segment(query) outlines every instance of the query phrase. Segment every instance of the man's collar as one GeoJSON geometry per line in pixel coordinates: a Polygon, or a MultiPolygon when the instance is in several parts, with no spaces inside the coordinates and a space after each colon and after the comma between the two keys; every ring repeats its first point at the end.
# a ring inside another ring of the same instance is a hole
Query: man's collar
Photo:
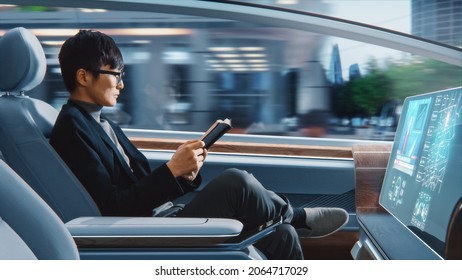
{"type": "Polygon", "coordinates": [[[86,102],[84,101],[72,99],[69,99],[69,101],[70,101],[83,109],[87,112],[98,122],[100,122],[101,116],[101,111],[103,107],[103,106],[86,102]]]}

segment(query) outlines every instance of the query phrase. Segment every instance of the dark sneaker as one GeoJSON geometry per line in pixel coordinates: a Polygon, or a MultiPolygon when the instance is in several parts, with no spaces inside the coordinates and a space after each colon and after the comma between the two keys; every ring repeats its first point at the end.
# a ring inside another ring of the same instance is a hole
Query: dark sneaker
{"type": "Polygon", "coordinates": [[[325,208],[319,207],[317,208],[304,208],[306,215],[306,224],[307,228],[297,229],[297,230],[302,237],[317,238],[321,238],[336,232],[340,229],[347,223],[349,219],[348,212],[341,208],[325,208]]]}

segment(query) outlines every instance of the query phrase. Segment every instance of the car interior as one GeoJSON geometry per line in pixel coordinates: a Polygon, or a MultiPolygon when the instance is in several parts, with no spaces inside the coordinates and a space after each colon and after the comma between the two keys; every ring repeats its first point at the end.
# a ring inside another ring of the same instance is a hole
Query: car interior
{"type": "MultiPolygon", "coordinates": [[[[379,259],[462,259],[462,197],[460,186],[461,157],[453,156],[461,153],[461,130],[462,86],[438,91],[428,91],[407,99],[403,104],[402,117],[397,125],[395,141],[365,141],[361,140],[299,137],[269,137],[265,135],[225,134],[210,150],[206,164],[201,170],[205,185],[215,174],[232,167],[248,170],[272,191],[283,194],[297,207],[342,207],[350,214],[349,222],[339,231],[325,238],[315,239],[299,235],[305,259],[366,260],[379,259]],[[431,181],[420,191],[421,183],[437,173],[439,182],[431,181]],[[425,153],[416,152],[420,146],[427,148],[425,153]]],[[[0,38],[0,170],[0,259],[181,260],[237,259],[262,260],[267,259],[253,244],[271,232],[282,223],[279,218],[248,232],[242,232],[243,224],[235,219],[202,218],[179,218],[163,212],[153,217],[103,217],[95,202],[47,141],[58,114],[56,107],[33,95],[36,89],[42,87],[51,58],[29,25],[7,24],[10,28],[0,38]]],[[[272,24],[349,37],[430,57],[453,65],[462,66],[462,50],[390,32],[383,36],[382,30],[340,21],[331,28],[331,18],[320,16],[298,19],[305,14],[299,13],[287,22],[266,12],[254,15],[256,24],[272,24]]],[[[158,166],[170,158],[176,148],[186,140],[200,138],[201,132],[166,131],[127,128],[123,131],[148,159],[152,167],[158,166]]],[[[197,6],[166,1],[156,4],[123,3],[114,10],[139,10],[143,7],[160,12],[198,16],[206,15],[212,11],[219,17],[231,21],[250,16],[255,5],[242,4],[246,9],[233,8],[222,14],[220,1],[197,1],[197,6]]],[[[81,1],[85,6],[96,9],[104,6],[106,1],[81,1]]],[[[186,203],[182,198],[173,204],[186,203]]],[[[200,87],[199,81],[193,81],[194,86],[200,87]]]]}
{"type": "MultiPolygon", "coordinates": [[[[177,259],[188,258],[212,258],[225,259],[232,258],[242,259],[265,258],[252,245],[255,241],[271,232],[281,221],[276,221],[244,238],[236,238],[241,233],[242,225],[239,221],[229,219],[156,217],[150,218],[102,217],[94,202],[83,187],[49,144],[46,137],[57,115],[56,110],[43,102],[24,95],[25,91],[32,88],[41,82],[46,65],[44,53],[36,37],[29,31],[23,28],[14,28],[0,39],[0,48],[2,55],[0,73],[5,74],[0,86],[0,90],[9,93],[0,99],[0,133],[2,140],[0,146],[4,160],[22,177],[26,180],[35,191],[40,194],[66,225],[80,249],[80,257],[89,258],[147,258],[177,259]]],[[[2,214],[3,219],[7,224],[12,224],[11,218],[2,214]]],[[[24,222],[27,226],[27,221],[18,219],[14,222],[24,222]]],[[[32,249],[36,256],[41,256],[32,249]]]]}
{"type": "Polygon", "coordinates": [[[360,146],[355,147],[354,154],[356,168],[357,190],[357,218],[361,225],[360,239],[351,250],[356,259],[461,259],[460,240],[461,191],[460,154],[462,132],[460,115],[462,96],[462,88],[455,88],[408,97],[403,104],[403,112],[393,146],[386,147],[360,146]]]}
{"type": "Polygon", "coordinates": [[[80,259],[77,247],[72,237],[62,221],[41,197],[18,175],[2,160],[0,162],[1,185],[0,190],[0,249],[0,259],[5,260],[31,260],[36,259],[59,260],[63,259],[70,260],[80,259]]]}

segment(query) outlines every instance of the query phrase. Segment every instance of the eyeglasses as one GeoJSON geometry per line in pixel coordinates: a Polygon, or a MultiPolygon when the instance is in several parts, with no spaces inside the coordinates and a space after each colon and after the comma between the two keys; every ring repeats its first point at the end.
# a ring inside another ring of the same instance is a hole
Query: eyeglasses
{"type": "Polygon", "coordinates": [[[91,72],[95,72],[93,73],[108,74],[113,75],[115,76],[117,80],[117,84],[121,83],[122,81],[123,76],[125,76],[125,72],[119,72],[104,70],[95,70],[91,72]]]}

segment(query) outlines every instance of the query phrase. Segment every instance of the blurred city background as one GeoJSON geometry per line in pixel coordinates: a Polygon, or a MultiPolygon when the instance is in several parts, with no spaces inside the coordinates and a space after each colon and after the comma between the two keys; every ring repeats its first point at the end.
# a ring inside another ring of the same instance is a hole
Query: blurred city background
{"type": "MultiPolygon", "coordinates": [[[[403,100],[408,96],[462,85],[462,71],[459,67],[401,52],[360,42],[298,30],[218,18],[156,13],[31,6],[0,5],[0,36],[8,29],[18,26],[29,28],[38,36],[46,52],[48,67],[45,81],[29,95],[45,100],[59,109],[69,96],[62,83],[57,56],[62,42],[80,29],[97,29],[113,37],[123,52],[125,64],[124,89],[115,108],[105,108],[105,113],[124,127],[167,130],[204,131],[216,118],[232,118],[235,133],[388,140],[392,140],[403,100]]],[[[462,47],[462,0],[329,1],[315,0],[255,0],[250,2],[342,18],[395,30],[458,47],[462,47]]]]}

